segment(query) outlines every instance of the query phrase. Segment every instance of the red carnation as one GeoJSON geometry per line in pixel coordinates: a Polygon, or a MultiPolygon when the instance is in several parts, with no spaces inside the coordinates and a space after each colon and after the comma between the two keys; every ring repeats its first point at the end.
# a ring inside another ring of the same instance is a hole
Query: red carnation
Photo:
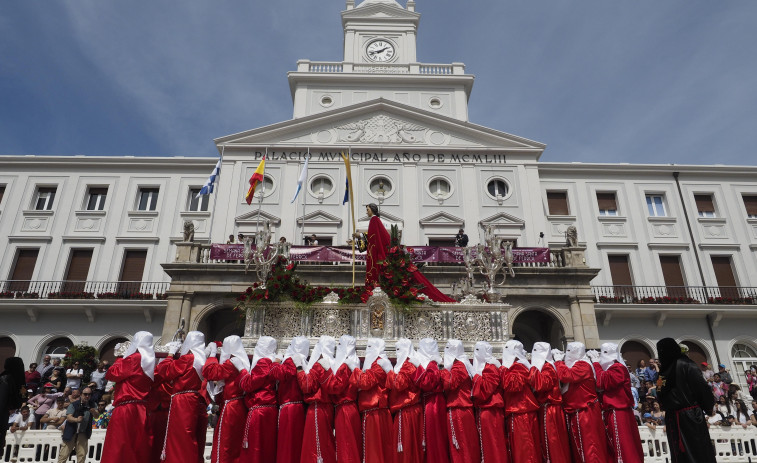
{"type": "Polygon", "coordinates": [[[407,266],[407,267],[408,272],[415,272],[419,269],[413,264],[411,264],[407,266]]]}
{"type": "Polygon", "coordinates": [[[292,263],[290,263],[290,264],[286,266],[286,270],[290,271],[291,270],[294,268],[294,264],[292,263]]]}

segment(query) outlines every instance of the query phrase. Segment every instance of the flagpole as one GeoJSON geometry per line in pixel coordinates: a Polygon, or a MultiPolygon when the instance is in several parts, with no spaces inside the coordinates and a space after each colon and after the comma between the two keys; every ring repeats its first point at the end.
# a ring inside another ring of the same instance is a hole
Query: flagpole
{"type": "MultiPolygon", "coordinates": [[[[221,152],[220,161],[221,165],[219,169],[217,181],[218,186],[220,189],[220,175],[222,167],[223,157],[224,156],[225,144],[220,147],[222,148],[221,152]]],[[[211,217],[208,235],[209,244],[212,244],[212,231],[215,220],[211,217]]],[[[212,213],[214,216],[218,197],[218,192],[216,192],[213,203],[213,209],[212,213]]],[[[221,242],[223,243],[223,239],[221,242]]],[[[215,190],[215,185],[214,188],[215,190]]]]}
{"type": "MultiPolygon", "coordinates": [[[[263,177],[261,181],[262,187],[261,193],[259,199],[259,205],[257,217],[256,222],[256,237],[259,231],[260,214],[261,214],[263,198],[265,193],[265,163],[263,163],[263,177]]],[[[267,157],[268,147],[266,147],[265,152],[263,159],[264,161],[267,157]]]]}
{"type": "MultiPolygon", "coordinates": [[[[306,191],[302,192],[303,194],[303,217],[301,229],[301,243],[304,244],[304,239],[305,219],[306,207],[308,182],[306,173],[305,179],[303,183],[305,183],[304,187],[305,187],[306,191]]],[[[307,156],[310,157],[310,147],[308,147],[308,151],[307,156]]],[[[305,165],[307,166],[308,162],[307,157],[305,165]]]]}
{"type": "MultiPolygon", "coordinates": [[[[350,177],[349,181],[350,189],[349,187],[350,205],[351,215],[352,229],[352,233],[356,233],[356,228],[354,212],[354,200],[352,184],[352,180],[350,177]]],[[[356,262],[355,239],[353,236],[352,241],[352,287],[354,288],[355,284],[356,262]]],[[[351,157],[351,145],[348,149],[348,161],[351,157]]],[[[351,169],[348,173],[351,178],[351,169]]]]}

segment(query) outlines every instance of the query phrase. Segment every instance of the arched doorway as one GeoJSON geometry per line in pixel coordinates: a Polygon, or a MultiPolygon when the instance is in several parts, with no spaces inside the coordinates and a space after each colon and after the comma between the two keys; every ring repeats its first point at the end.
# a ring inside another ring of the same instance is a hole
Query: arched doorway
{"type": "Polygon", "coordinates": [[[66,337],[60,337],[52,340],[47,345],[43,350],[41,357],[44,357],[45,355],[49,355],[53,358],[63,358],[70,348],[74,346],[73,341],[66,337]]]}
{"type": "Polygon", "coordinates": [[[229,308],[222,308],[205,316],[198,324],[197,330],[204,334],[206,342],[215,341],[221,341],[226,337],[232,335],[243,336],[244,330],[244,318],[241,317],[239,312],[229,308]]]}
{"type": "Polygon", "coordinates": [[[710,368],[717,373],[717,367],[713,368],[713,366],[709,360],[707,354],[703,348],[698,344],[692,341],[685,340],[680,343],[687,346],[689,350],[687,354],[689,358],[693,361],[699,366],[702,362],[706,362],[710,364],[710,368]]]}
{"type": "Polygon", "coordinates": [[[16,347],[15,343],[12,338],[8,337],[0,337],[0,365],[4,365],[6,359],[15,356],[16,352],[16,347]]]}
{"type": "Polygon", "coordinates": [[[561,324],[555,317],[548,313],[537,309],[523,311],[518,315],[513,323],[512,329],[513,339],[520,341],[528,352],[531,351],[535,342],[548,342],[554,348],[564,349],[565,345],[565,336],[563,328],[561,324]]]}
{"type": "Polygon", "coordinates": [[[652,355],[647,346],[640,342],[636,341],[625,341],[622,345],[620,350],[623,358],[628,366],[629,366],[635,371],[639,365],[639,361],[644,360],[645,364],[648,365],[652,355]]]}
{"type": "Polygon", "coordinates": [[[102,361],[106,360],[112,365],[115,361],[115,348],[116,344],[121,343],[127,342],[129,340],[123,337],[117,337],[119,338],[114,338],[104,344],[101,348],[99,352],[99,360],[102,361]]]}

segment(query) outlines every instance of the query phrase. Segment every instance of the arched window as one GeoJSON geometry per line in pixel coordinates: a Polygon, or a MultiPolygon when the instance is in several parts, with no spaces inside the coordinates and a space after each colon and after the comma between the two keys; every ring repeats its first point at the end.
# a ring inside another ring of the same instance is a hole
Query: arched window
{"type": "MultiPolygon", "coordinates": [[[[686,345],[689,349],[688,354],[687,352],[688,357],[698,365],[699,365],[703,362],[711,363],[708,359],[707,355],[703,348],[698,344],[692,341],[683,341],[680,343],[686,345]]],[[[713,371],[717,371],[717,368],[713,368],[713,371]]]]}
{"type": "Polygon", "coordinates": [[[752,345],[744,343],[735,343],[731,349],[731,371],[733,380],[741,385],[743,391],[748,391],[746,382],[745,371],[748,370],[751,365],[757,365],[757,349],[752,345]]]}
{"type": "Polygon", "coordinates": [[[642,343],[637,341],[630,340],[623,343],[621,347],[621,354],[627,365],[635,372],[639,365],[640,360],[644,360],[645,364],[649,364],[650,359],[652,358],[652,354],[646,346],[642,343]]]}
{"type": "Polygon", "coordinates": [[[101,361],[105,360],[109,361],[111,365],[115,362],[115,348],[116,344],[121,343],[127,342],[128,339],[121,337],[112,339],[104,344],[101,348],[99,352],[99,360],[101,361]]]}

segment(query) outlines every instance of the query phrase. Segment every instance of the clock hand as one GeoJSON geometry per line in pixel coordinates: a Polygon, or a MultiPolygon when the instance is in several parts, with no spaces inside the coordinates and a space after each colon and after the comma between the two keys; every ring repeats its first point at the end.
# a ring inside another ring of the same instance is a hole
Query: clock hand
{"type": "Polygon", "coordinates": [[[388,47],[386,47],[379,50],[376,50],[368,53],[371,55],[377,54],[379,53],[383,53],[386,49],[387,51],[388,47]]]}

